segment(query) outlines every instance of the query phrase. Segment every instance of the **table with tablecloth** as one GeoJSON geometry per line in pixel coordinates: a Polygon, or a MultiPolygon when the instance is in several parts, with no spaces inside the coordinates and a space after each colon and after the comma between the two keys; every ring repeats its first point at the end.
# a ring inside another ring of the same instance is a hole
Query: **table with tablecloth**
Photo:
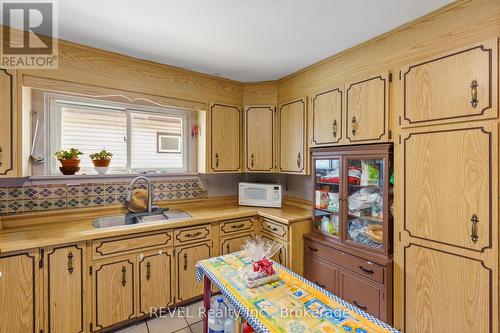
{"type": "MultiPolygon", "coordinates": [[[[325,333],[343,332],[362,333],[377,333],[398,332],[396,329],[327,291],[277,263],[273,263],[276,270],[279,275],[279,279],[270,283],[254,288],[248,288],[243,278],[243,270],[251,267],[251,263],[245,257],[243,251],[199,261],[196,266],[197,278],[200,283],[204,279],[205,294],[204,305],[207,310],[210,306],[211,284],[215,284],[236,312],[251,325],[256,332],[263,333],[285,332],[300,333],[304,332],[325,333]]],[[[205,317],[204,329],[206,333],[207,321],[205,317]]]]}

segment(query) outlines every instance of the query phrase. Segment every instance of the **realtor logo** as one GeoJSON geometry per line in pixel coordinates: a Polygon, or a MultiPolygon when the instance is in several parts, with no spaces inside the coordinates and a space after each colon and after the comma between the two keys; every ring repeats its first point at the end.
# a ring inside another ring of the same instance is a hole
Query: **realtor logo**
{"type": "Polygon", "coordinates": [[[57,68],[57,23],[55,19],[55,5],[52,1],[34,2],[4,2],[1,3],[2,12],[1,16],[2,20],[2,32],[1,36],[2,40],[0,68],[31,69],[38,69],[57,68]]]}

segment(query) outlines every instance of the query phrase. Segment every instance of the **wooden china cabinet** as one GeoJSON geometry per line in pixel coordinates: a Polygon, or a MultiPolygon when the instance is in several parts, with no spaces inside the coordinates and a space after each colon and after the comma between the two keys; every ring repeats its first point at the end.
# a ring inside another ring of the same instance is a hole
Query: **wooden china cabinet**
{"type": "Polygon", "coordinates": [[[390,210],[393,192],[391,179],[392,173],[392,144],[376,144],[370,145],[311,149],[312,177],[313,185],[312,233],[305,235],[305,262],[304,273],[306,278],[371,314],[390,324],[392,323],[392,216],[390,210]]]}

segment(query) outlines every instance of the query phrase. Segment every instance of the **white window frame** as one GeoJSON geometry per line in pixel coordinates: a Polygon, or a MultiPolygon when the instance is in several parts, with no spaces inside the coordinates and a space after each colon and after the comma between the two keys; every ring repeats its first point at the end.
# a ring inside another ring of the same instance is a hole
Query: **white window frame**
{"type": "MultiPolygon", "coordinates": [[[[69,96],[57,94],[46,94],[45,99],[46,116],[45,131],[49,155],[47,172],[51,175],[59,175],[59,164],[53,157],[56,151],[60,149],[61,145],[61,113],[62,107],[70,105],[75,105],[82,109],[88,108],[94,110],[103,110],[107,109],[111,112],[125,112],[126,118],[127,163],[125,169],[112,169],[108,174],[154,173],[174,173],[178,174],[183,173],[190,173],[192,164],[191,158],[191,141],[189,136],[191,124],[191,113],[189,110],[166,107],[140,106],[123,103],[106,101],[82,97],[69,96]],[[131,150],[132,144],[132,114],[144,114],[148,115],[155,114],[161,116],[169,116],[177,118],[181,118],[182,125],[181,140],[182,167],[178,168],[131,168],[132,154],[131,150]]],[[[83,170],[82,172],[89,174],[94,173],[93,170],[83,170]]]]}

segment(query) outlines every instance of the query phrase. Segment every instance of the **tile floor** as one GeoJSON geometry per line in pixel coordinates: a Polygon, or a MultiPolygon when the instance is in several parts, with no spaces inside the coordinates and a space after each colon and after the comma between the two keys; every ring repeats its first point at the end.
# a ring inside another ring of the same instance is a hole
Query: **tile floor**
{"type": "Polygon", "coordinates": [[[184,306],[166,313],[161,318],[152,318],[114,332],[117,333],[202,333],[202,319],[203,309],[200,313],[200,308],[203,308],[202,300],[192,304],[184,306]]]}

